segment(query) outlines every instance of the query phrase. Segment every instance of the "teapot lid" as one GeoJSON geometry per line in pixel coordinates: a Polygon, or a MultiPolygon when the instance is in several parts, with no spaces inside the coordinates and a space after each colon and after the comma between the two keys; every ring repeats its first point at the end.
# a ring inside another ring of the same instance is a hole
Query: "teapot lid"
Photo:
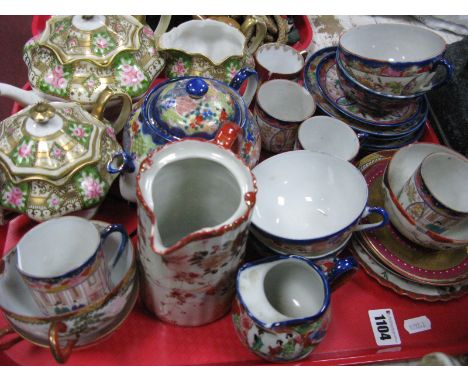
{"type": "Polygon", "coordinates": [[[63,64],[67,64],[76,60],[88,59],[97,65],[105,66],[111,63],[116,54],[128,50],[138,50],[140,46],[139,31],[143,26],[137,19],[131,16],[85,16],[77,15],[75,16],[54,16],[47,21],[46,27],[39,39],[38,43],[53,50],[63,64]]]}
{"type": "Polygon", "coordinates": [[[210,140],[214,138],[222,124],[228,120],[241,125],[242,113],[235,97],[234,90],[230,89],[228,85],[216,80],[199,77],[184,77],[166,82],[148,97],[145,103],[146,114],[152,126],[170,137],[182,138],[187,137],[197,137],[210,140]]]}
{"type": "Polygon", "coordinates": [[[63,103],[55,102],[51,104],[43,102],[27,107],[16,114],[0,122],[0,166],[14,183],[31,179],[62,180],[76,169],[96,161],[100,155],[100,138],[105,125],[85,111],[77,103],[63,103]]]}

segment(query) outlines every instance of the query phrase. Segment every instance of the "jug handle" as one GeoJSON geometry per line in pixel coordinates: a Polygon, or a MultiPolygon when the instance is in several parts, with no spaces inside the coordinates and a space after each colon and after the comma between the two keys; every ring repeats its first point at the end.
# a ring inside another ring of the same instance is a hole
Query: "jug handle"
{"type": "Polygon", "coordinates": [[[214,142],[218,145],[228,150],[230,150],[236,154],[239,154],[241,145],[242,134],[242,130],[240,126],[230,121],[226,121],[222,126],[218,132],[215,138],[214,142]]]}
{"type": "Polygon", "coordinates": [[[23,106],[28,106],[45,100],[33,91],[21,89],[11,85],[3,83],[0,83],[0,96],[4,96],[9,98],[19,103],[23,106]]]}
{"type": "Polygon", "coordinates": [[[153,36],[156,46],[157,48],[159,44],[159,39],[167,30],[169,26],[171,20],[171,16],[169,15],[161,15],[160,19],[156,28],[154,32],[153,36]]]}
{"type": "Polygon", "coordinates": [[[332,289],[336,289],[340,285],[342,284],[347,277],[342,277],[345,275],[349,276],[357,270],[358,266],[356,261],[353,256],[347,256],[349,257],[335,259],[334,266],[330,271],[327,276],[328,281],[332,289]]]}
{"type": "Polygon", "coordinates": [[[0,344],[0,351],[4,351],[7,350],[13,346],[17,343],[23,340],[23,338],[18,335],[11,327],[3,327],[5,328],[0,328],[0,339],[1,339],[6,336],[12,334],[16,336],[11,339],[12,340],[7,341],[4,343],[0,344]]]}
{"type": "Polygon", "coordinates": [[[229,86],[238,92],[246,79],[248,81],[246,89],[243,96],[244,101],[247,107],[248,108],[256,93],[258,82],[258,75],[256,71],[251,68],[246,67],[239,70],[231,81],[229,86]]]}
{"type": "Polygon", "coordinates": [[[264,40],[267,33],[267,27],[265,22],[256,16],[251,16],[246,19],[241,26],[241,32],[246,36],[252,27],[256,26],[256,34],[249,48],[248,49],[248,53],[252,55],[258,48],[264,40]]]}
{"type": "Polygon", "coordinates": [[[78,340],[78,337],[72,340],[68,341],[64,348],[60,345],[59,338],[59,333],[66,332],[67,326],[61,321],[51,323],[49,330],[49,339],[50,349],[54,358],[57,362],[62,364],[66,362],[70,356],[73,349],[78,340]]]}
{"type": "Polygon", "coordinates": [[[130,115],[132,108],[132,101],[128,94],[122,92],[118,92],[106,87],[99,95],[93,108],[91,114],[99,120],[103,121],[104,116],[104,112],[109,101],[114,98],[119,98],[122,102],[122,108],[118,117],[116,121],[112,125],[116,135],[122,130],[128,119],[130,115]]]}

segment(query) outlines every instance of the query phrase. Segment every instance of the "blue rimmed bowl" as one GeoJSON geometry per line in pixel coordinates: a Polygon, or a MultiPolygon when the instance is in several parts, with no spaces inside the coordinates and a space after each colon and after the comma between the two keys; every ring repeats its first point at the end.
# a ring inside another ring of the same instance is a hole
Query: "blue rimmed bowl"
{"type": "Polygon", "coordinates": [[[388,218],[385,210],[379,207],[367,207],[368,192],[367,185],[362,175],[353,165],[346,161],[328,154],[300,150],[279,154],[264,161],[253,169],[258,188],[257,201],[253,213],[251,230],[257,238],[276,252],[293,254],[310,257],[317,257],[336,252],[344,247],[354,231],[358,231],[378,228],[386,224],[388,218]],[[377,224],[360,224],[361,219],[372,213],[380,214],[382,218],[377,224]]]}

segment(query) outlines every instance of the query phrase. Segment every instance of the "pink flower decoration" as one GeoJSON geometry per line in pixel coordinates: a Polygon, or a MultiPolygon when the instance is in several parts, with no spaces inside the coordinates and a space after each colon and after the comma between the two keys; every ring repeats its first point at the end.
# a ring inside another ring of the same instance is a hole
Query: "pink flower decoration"
{"type": "Polygon", "coordinates": [[[131,65],[125,64],[126,65],[122,65],[122,73],[121,77],[122,83],[126,86],[134,86],[140,84],[145,78],[142,72],[137,68],[131,65]]]}
{"type": "Polygon", "coordinates": [[[108,42],[105,38],[101,37],[97,37],[96,40],[96,45],[100,48],[102,49],[106,49],[108,46],[108,42]]]}
{"type": "Polygon", "coordinates": [[[107,133],[110,137],[115,138],[115,132],[113,128],[111,127],[107,127],[106,130],[107,133]]]}
{"type": "Polygon", "coordinates": [[[22,190],[17,187],[13,187],[10,191],[5,194],[5,198],[7,202],[8,203],[14,206],[18,207],[22,206],[23,202],[23,194],[22,190]]]}
{"type": "Polygon", "coordinates": [[[44,78],[44,81],[55,88],[62,89],[66,87],[67,85],[67,81],[64,77],[63,67],[60,65],[56,65],[53,69],[48,71],[44,78]]]}
{"type": "Polygon", "coordinates": [[[153,31],[147,26],[146,25],[143,29],[143,32],[147,37],[152,39],[153,37],[153,31]]]}
{"type": "Polygon", "coordinates": [[[174,64],[172,71],[178,75],[184,75],[184,74],[186,70],[184,62],[180,59],[174,64]]]}
{"type": "Polygon", "coordinates": [[[395,77],[399,77],[402,76],[402,72],[400,71],[394,70],[390,67],[385,67],[381,70],[381,74],[387,76],[395,77]]]}
{"type": "Polygon", "coordinates": [[[81,138],[85,137],[86,134],[84,129],[82,127],[78,126],[73,129],[73,135],[79,138],[81,138]]]}
{"type": "Polygon", "coordinates": [[[53,149],[53,156],[56,157],[61,157],[63,152],[62,151],[62,150],[56,147],[56,148],[53,149]]]}
{"type": "Polygon", "coordinates": [[[101,197],[104,193],[103,186],[102,188],[102,183],[99,183],[99,181],[89,176],[83,178],[81,182],[81,186],[84,191],[86,198],[91,199],[96,199],[101,197]]]}
{"type": "Polygon", "coordinates": [[[18,155],[22,158],[24,158],[24,159],[28,157],[32,154],[32,150],[31,148],[32,142],[27,143],[29,144],[24,143],[19,147],[18,151],[18,155]]]}

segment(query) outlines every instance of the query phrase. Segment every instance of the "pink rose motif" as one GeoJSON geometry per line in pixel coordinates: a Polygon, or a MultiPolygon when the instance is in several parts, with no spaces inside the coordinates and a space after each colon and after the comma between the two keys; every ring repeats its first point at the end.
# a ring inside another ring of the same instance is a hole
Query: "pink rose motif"
{"type": "Polygon", "coordinates": [[[54,208],[52,207],[57,207],[60,203],[60,198],[56,195],[54,194],[49,198],[47,202],[48,202],[49,207],[54,208]]]}
{"type": "Polygon", "coordinates": [[[172,71],[179,76],[184,75],[186,70],[184,62],[180,59],[173,65],[172,71]]]}
{"type": "Polygon", "coordinates": [[[60,89],[64,89],[67,85],[67,81],[64,77],[64,73],[62,65],[58,65],[53,68],[53,69],[48,71],[44,77],[44,81],[55,88],[60,89]]]}
{"type": "Polygon", "coordinates": [[[152,39],[153,37],[153,31],[147,26],[145,26],[142,31],[143,31],[143,32],[147,37],[152,39]]]}
{"type": "Polygon", "coordinates": [[[253,325],[253,323],[249,317],[245,315],[242,315],[241,320],[241,325],[244,330],[249,330],[253,325]]]}
{"type": "Polygon", "coordinates": [[[74,128],[72,132],[74,136],[76,136],[78,138],[84,138],[86,135],[85,129],[80,126],[78,126],[74,128]]]}
{"type": "Polygon", "coordinates": [[[75,47],[79,44],[78,43],[76,38],[72,38],[68,40],[68,46],[71,47],[75,47]]]}
{"type": "Polygon", "coordinates": [[[125,64],[126,65],[122,65],[122,69],[121,80],[124,86],[134,86],[140,84],[145,78],[142,72],[137,68],[131,65],[125,64]]]}
{"type": "Polygon", "coordinates": [[[86,198],[91,199],[96,199],[101,197],[104,193],[102,183],[90,176],[87,176],[83,178],[81,182],[81,186],[84,191],[85,195],[86,198]]]}
{"type": "Polygon", "coordinates": [[[23,192],[20,188],[16,187],[12,187],[12,189],[8,192],[4,196],[7,203],[9,203],[9,204],[17,207],[21,207],[23,203],[23,192]]]}
{"type": "Polygon", "coordinates": [[[100,48],[101,49],[106,49],[108,46],[108,42],[105,38],[101,37],[97,37],[96,40],[96,46],[100,48]]]}
{"type": "Polygon", "coordinates": [[[32,147],[31,149],[32,143],[32,141],[28,143],[29,144],[24,143],[20,146],[18,150],[18,154],[21,158],[25,159],[29,157],[32,153],[32,147]]]}
{"type": "Polygon", "coordinates": [[[56,147],[52,150],[54,151],[52,152],[54,157],[58,158],[61,157],[63,152],[62,151],[62,150],[56,147]]]}

